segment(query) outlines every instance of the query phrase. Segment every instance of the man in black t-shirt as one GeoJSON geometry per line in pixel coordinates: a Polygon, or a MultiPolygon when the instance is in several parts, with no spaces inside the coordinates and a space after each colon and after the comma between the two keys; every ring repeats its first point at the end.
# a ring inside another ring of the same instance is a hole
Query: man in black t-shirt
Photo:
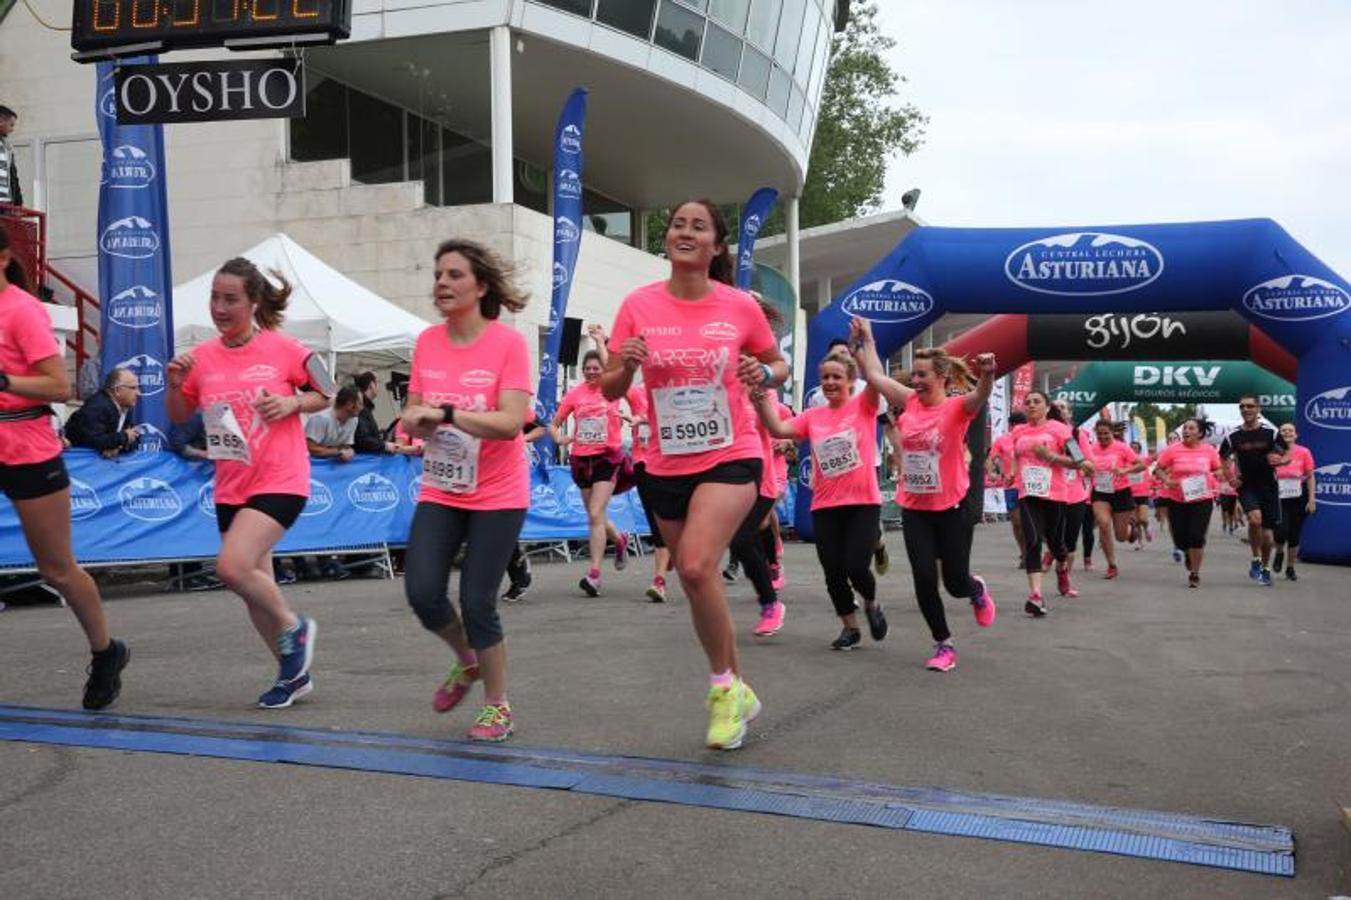
{"type": "Polygon", "coordinates": [[[1249,542],[1253,555],[1248,576],[1268,587],[1272,582],[1269,563],[1274,543],[1274,530],[1280,521],[1280,503],[1275,469],[1289,461],[1288,448],[1276,429],[1260,422],[1260,407],[1256,395],[1245,394],[1238,401],[1243,424],[1224,437],[1218,452],[1224,461],[1226,478],[1237,489],[1239,502],[1248,522],[1249,542]]]}

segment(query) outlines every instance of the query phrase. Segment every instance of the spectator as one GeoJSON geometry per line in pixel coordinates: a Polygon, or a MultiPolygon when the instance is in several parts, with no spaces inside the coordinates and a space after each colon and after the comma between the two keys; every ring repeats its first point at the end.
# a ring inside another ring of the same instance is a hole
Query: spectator
{"type": "Polygon", "coordinates": [[[332,407],[311,416],[305,426],[305,433],[308,449],[312,457],[322,459],[335,459],[341,462],[350,462],[354,455],[353,447],[358,421],[361,397],[355,387],[345,386],[338,391],[332,407]]]}
{"type": "Polygon", "coordinates": [[[6,106],[0,104],[0,206],[4,205],[23,206],[23,200],[13,148],[7,139],[17,125],[17,112],[6,106]]]}
{"type": "MultiPolygon", "coordinates": [[[[206,447],[206,434],[202,413],[200,409],[186,423],[172,425],[169,435],[169,444],[172,451],[181,457],[193,461],[203,461],[209,459],[206,447]]],[[[202,563],[197,561],[170,564],[170,577],[185,591],[207,591],[222,588],[222,583],[212,572],[206,571],[202,563]]]]}
{"type": "Polygon", "coordinates": [[[140,391],[137,376],[127,369],[114,368],[105,379],[101,391],[87,399],[83,405],[72,414],[66,425],[66,435],[73,446],[93,449],[110,459],[135,448],[141,434],[131,418],[131,411],[139,399],[140,391]]]}
{"type": "Polygon", "coordinates": [[[394,443],[386,440],[378,425],[374,412],[375,402],[378,392],[378,378],[373,372],[368,371],[355,376],[354,383],[361,399],[353,443],[354,451],[359,454],[378,454],[398,452],[394,443]]]}

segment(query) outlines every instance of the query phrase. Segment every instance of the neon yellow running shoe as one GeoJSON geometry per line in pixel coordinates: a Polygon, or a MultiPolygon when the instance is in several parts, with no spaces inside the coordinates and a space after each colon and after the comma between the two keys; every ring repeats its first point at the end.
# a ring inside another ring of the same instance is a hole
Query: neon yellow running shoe
{"type": "Polygon", "coordinates": [[[731,687],[714,686],[710,688],[706,702],[709,712],[709,723],[706,741],[707,746],[712,749],[732,750],[740,747],[746,732],[747,724],[759,714],[762,707],[756,695],[744,681],[736,679],[731,687]]]}
{"type": "Polygon", "coordinates": [[[448,712],[461,702],[468,693],[473,683],[481,678],[478,663],[466,666],[457,661],[452,667],[445,681],[436,691],[433,698],[434,709],[439,713],[448,712]]]}

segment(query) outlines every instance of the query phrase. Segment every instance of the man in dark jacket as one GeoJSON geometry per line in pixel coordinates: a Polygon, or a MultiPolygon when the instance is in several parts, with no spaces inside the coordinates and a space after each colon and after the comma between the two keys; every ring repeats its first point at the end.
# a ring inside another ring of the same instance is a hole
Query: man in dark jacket
{"type": "Polygon", "coordinates": [[[355,435],[353,441],[353,448],[356,454],[379,454],[395,452],[395,446],[392,442],[386,441],[374,414],[375,399],[378,395],[378,377],[372,372],[367,371],[356,376],[353,382],[361,398],[355,435]]]}
{"type": "Polygon", "coordinates": [[[71,415],[66,425],[66,435],[73,447],[83,447],[97,450],[107,458],[113,458],[136,447],[140,437],[139,430],[131,419],[131,411],[139,399],[139,384],[136,375],[127,369],[115,368],[108,375],[100,391],[87,399],[83,405],[71,415]]]}

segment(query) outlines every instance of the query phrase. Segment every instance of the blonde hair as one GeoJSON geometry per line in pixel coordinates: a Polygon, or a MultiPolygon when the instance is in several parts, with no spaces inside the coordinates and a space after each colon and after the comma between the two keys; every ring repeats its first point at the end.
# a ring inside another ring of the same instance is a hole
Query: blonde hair
{"type": "Polygon", "coordinates": [[[858,375],[857,364],[845,346],[837,346],[822,359],[821,366],[831,362],[840,364],[845,368],[847,376],[851,383],[857,379],[858,375]]]}
{"type": "Polygon", "coordinates": [[[975,380],[970,369],[962,358],[950,355],[941,347],[915,349],[913,353],[914,361],[926,360],[930,362],[936,374],[946,380],[952,389],[964,392],[970,390],[975,380]]]}

